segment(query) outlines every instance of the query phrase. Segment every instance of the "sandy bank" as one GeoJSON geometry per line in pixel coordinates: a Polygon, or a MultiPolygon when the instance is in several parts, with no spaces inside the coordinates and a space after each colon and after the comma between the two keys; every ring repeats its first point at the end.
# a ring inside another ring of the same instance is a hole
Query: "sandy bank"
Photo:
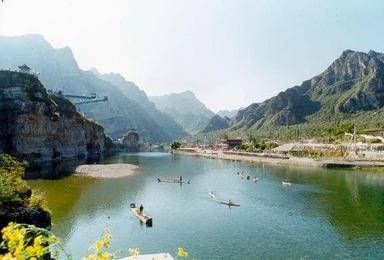
{"type": "Polygon", "coordinates": [[[227,152],[213,152],[209,151],[205,152],[201,151],[194,151],[190,150],[186,151],[179,150],[175,153],[177,153],[196,156],[214,159],[218,159],[238,161],[252,162],[257,163],[265,163],[279,165],[300,165],[320,167],[326,167],[331,168],[335,167],[348,168],[363,168],[376,167],[384,172],[384,162],[382,161],[351,160],[333,159],[322,159],[300,158],[297,157],[283,158],[274,157],[274,158],[262,156],[263,155],[258,156],[254,154],[249,154],[243,153],[243,154],[227,152]]]}
{"type": "Polygon", "coordinates": [[[138,168],[138,166],[130,164],[88,164],[86,165],[81,165],[76,168],[75,173],[75,174],[89,177],[100,178],[119,178],[129,176],[135,173],[138,168]]]}

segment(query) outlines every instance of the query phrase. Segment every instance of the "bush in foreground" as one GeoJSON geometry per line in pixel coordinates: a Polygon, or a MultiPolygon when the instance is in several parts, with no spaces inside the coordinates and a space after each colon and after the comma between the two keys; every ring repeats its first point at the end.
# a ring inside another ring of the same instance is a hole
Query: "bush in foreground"
{"type": "MultiPolygon", "coordinates": [[[[25,259],[57,259],[63,253],[68,260],[73,258],[67,253],[57,237],[51,232],[41,228],[36,228],[35,226],[22,224],[10,223],[6,227],[2,229],[2,241],[0,244],[0,259],[4,260],[25,259]]],[[[115,254],[108,252],[112,238],[110,231],[106,228],[100,240],[97,240],[90,248],[93,252],[89,255],[82,258],[82,260],[105,260],[118,259],[115,254]]],[[[140,248],[128,249],[133,259],[135,259],[140,255],[140,248]]],[[[183,248],[179,247],[177,253],[177,258],[189,257],[188,254],[183,248]]]]}

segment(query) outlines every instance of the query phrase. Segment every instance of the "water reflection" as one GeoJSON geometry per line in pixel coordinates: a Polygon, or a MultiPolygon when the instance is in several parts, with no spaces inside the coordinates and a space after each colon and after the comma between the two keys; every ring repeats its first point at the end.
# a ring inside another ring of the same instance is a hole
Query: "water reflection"
{"type": "Polygon", "coordinates": [[[363,236],[382,236],[384,231],[384,174],[339,169],[299,168],[293,168],[271,167],[269,173],[281,179],[285,178],[296,184],[311,185],[320,187],[322,191],[312,191],[304,192],[304,196],[308,198],[311,202],[316,203],[326,216],[330,223],[343,235],[349,239],[359,239],[363,236]]]}
{"type": "Polygon", "coordinates": [[[384,256],[384,243],[383,239],[384,223],[384,175],[359,171],[296,167],[287,167],[203,159],[185,156],[153,153],[154,154],[122,154],[103,159],[103,163],[131,163],[139,166],[139,173],[125,178],[103,180],[72,176],[53,181],[41,180],[30,181],[31,185],[47,193],[49,206],[52,210],[54,224],[53,229],[72,249],[75,257],[83,255],[84,251],[99,235],[106,226],[110,227],[114,236],[115,249],[134,247],[141,247],[147,253],[173,250],[179,246],[186,246],[193,256],[202,259],[304,258],[358,258],[370,256],[384,256]],[[143,203],[145,207],[154,218],[154,227],[150,229],[140,226],[136,219],[131,216],[129,209],[129,202],[143,203]],[[216,203],[208,197],[208,190],[215,190],[218,196],[238,202],[242,206],[231,210],[216,203]],[[179,185],[157,183],[156,177],[167,178],[182,176],[186,179],[191,179],[191,184],[180,187],[179,185]],[[242,169],[247,174],[261,178],[257,183],[239,178],[236,172],[242,169]],[[292,182],[293,186],[283,187],[280,183],[285,180],[292,182]]]}
{"type": "Polygon", "coordinates": [[[69,160],[51,161],[47,162],[35,163],[30,164],[26,171],[25,176],[26,179],[47,179],[56,180],[71,175],[75,171],[76,167],[83,164],[87,164],[98,163],[102,162],[104,158],[100,156],[94,156],[96,157],[91,157],[87,159],[83,158],[73,159],[69,160]]]}

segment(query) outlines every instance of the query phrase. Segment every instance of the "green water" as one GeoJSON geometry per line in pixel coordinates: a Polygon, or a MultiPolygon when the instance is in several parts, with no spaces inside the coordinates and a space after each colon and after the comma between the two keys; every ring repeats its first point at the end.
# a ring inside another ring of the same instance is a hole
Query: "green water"
{"type": "Polygon", "coordinates": [[[121,251],[120,255],[126,255],[128,248],[140,247],[143,253],[169,252],[174,254],[178,247],[182,246],[196,259],[290,259],[307,258],[311,259],[384,258],[384,174],[360,172],[356,171],[313,168],[281,167],[226,161],[204,159],[193,157],[155,153],[142,153],[140,154],[123,154],[106,159],[104,163],[130,163],[138,165],[141,169],[135,175],[118,179],[95,179],[72,176],[59,180],[44,180],[30,181],[31,186],[47,193],[49,207],[53,214],[53,230],[63,241],[76,260],[86,253],[88,248],[100,235],[106,226],[113,233],[112,251],[121,251]],[[154,224],[152,228],[143,227],[132,215],[129,209],[129,202],[143,203],[145,212],[153,216],[154,224]],[[158,183],[156,178],[175,177],[181,176],[191,181],[190,185],[181,186],[174,184],[158,183]],[[229,208],[209,198],[208,190],[216,190],[217,198],[230,199],[242,206],[229,208]],[[240,178],[235,172],[242,170],[247,174],[261,178],[257,183],[240,178]],[[285,187],[280,183],[286,179],[293,185],[285,187]]]}

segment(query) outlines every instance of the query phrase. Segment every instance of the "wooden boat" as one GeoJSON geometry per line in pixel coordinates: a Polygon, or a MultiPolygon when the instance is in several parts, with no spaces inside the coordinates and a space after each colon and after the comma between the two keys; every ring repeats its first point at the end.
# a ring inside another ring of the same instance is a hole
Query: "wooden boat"
{"type": "Polygon", "coordinates": [[[292,183],[284,181],[280,182],[283,184],[281,185],[288,186],[292,185],[292,183]]]}
{"type": "Polygon", "coordinates": [[[220,201],[220,203],[227,205],[231,207],[232,206],[241,206],[238,204],[236,204],[232,202],[226,201],[220,201]]]}
{"type": "Polygon", "coordinates": [[[165,179],[161,180],[159,177],[158,180],[157,178],[158,182],[170,183],[183,184],[190,184],[190,180],[186,181],[181,181],[178,179],[165,179]]]}
{"type": "Polygon", "coordinates": [[[140,212],[140,208],[136,207],[134,203],[132,203],[130,208],[133,215],[137,218],[144,224],[150,227],[152,226],[152,217],[144,214],[144,212],[140,212]]]}

